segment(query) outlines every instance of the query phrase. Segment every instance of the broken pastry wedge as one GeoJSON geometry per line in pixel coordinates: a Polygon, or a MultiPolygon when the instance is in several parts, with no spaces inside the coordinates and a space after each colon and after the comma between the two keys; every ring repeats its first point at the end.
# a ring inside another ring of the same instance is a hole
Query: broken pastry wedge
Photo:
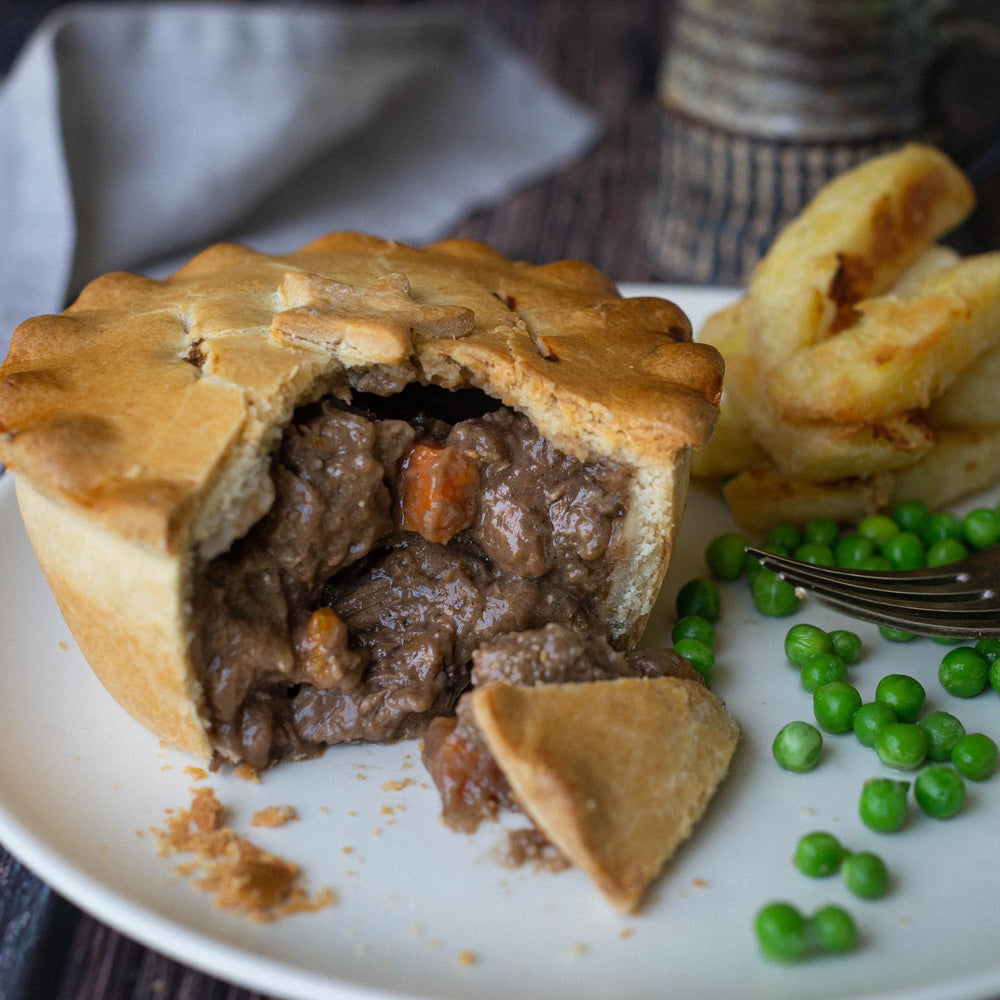
{"type": "Polygon", "coordinates": [[[647,890],[682,842],[690,835],[727,771],[741,732],[721,701],[699,682],[675,677],[631,678],[588,683],[525,686],[498,682],[472,692],[474,716],[494,757],[530,818],[572,864],[580,868],[615,908],[626,913],[638,909],[647,890]]]}

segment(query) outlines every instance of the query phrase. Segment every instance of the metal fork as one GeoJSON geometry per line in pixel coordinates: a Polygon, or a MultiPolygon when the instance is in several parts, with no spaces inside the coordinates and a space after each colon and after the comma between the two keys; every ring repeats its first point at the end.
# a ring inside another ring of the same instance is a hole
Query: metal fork
{"type": "Polygon", "coordinates": [[[814,565],[749,546],[745,550],[785,581],[815,596],[820,602],[860,619],[914,633],[939,637],[964,638],[1000,637],[1000,549],[999,545],[975,553],[959,561],[939,567],[905,571],[872,571],[814,565]]]}

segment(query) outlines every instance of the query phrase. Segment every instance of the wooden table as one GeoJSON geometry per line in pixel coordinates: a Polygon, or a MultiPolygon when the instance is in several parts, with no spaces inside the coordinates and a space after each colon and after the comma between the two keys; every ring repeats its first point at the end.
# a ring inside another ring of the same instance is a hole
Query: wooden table
{"type": "MultiPolygon", "coordinates": [[[[583,158],[489,211],[480,213],[460,226],[456,234],[486,240],[511,256],[537,262],[564,257],[586,258],[621,281],[672,280],[676,275],[657,272],[640,238],[642,217],[657,182],[659,110],[654,96],[662,41],[669,27],[669,3],[653,0],[470,0],[468,7],[493,22],[570,94],[603,113],[606,128],[599,143],[583,158]]],[[[136,997],[175,1000],[246,1000],[259,994],[228,986],[150,951],[78,910],[30,873],[0,847],[0,1000],[128,1000],[136,997]]],[[[1000,104],[997,63],[984,57],[971,57],[946,71],[940,98],[947,146],[966,161],[1000,136],[1000,104]]],[[[980,207],[960,237],[966,250],[1000,248],[1000,169],[995,169],[979,182],[980,207]]],[[[4,72],[48,5],[0,0],[0,72],[4,72]]],[[[995,0],[969,0],[968,7],[1000,22],[995,0]]]]}

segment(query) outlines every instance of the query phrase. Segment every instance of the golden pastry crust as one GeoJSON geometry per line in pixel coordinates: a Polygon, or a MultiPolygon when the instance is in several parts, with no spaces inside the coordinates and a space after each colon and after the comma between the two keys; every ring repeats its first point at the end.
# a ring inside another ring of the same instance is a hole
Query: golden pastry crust
{"type": "Polygon", "coordinates": [[[633,678],[577,684],[524,686],[496,682],[471,693],[474,716],[494,757],[526,812],[569,861],[584,871],[614,907],[627,912],[637,909],[648,887],[700,819],[728,768],[739,737],[739,728],[720,700],[699,682],[673,677],[652,679],[633,678]]]}
{"type": "Polygon", "coordinates": [[[119,272],[96,279],[63,314],[29,319],[16,330],[0,376],[0,459],[16,473],[19,498],[40,563],[85,654],[111,692],[156,733],[203,756],[208,752],[197,670],[188,662],[191,580],[199,564],[225,550],[265,513],[273,499],[268,458],[297,407],[345,384],[347,373],[390,372],[401,382],[426,381],[450,388],[477,387],[527,416],[558,448],[580,459],[610,456],[634,469],[625,554],[608,605],[621,608],[611,630],[620,640],[636,639],[661,581],[686,494],[688,452],[709,439],[717,413],[723,363],[713,347],[690,343],[690,324],[676,305],[656,298],[623,299],[608,279],[585,263],[566,261],[538,267],[514,262],[480,243],[453,240],[418,249],[356,233],[336,233],[285,256],[267,256],[234,244],[213,245],[163,282],[119,272]]]}

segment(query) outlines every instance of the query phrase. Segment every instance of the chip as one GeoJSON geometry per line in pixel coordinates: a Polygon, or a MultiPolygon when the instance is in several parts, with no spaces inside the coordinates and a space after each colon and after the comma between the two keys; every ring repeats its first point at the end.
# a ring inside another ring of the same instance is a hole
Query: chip
{"type": "Polygon", "coordinates": [[[698,337],[718,348],[726,360],[726,381],[716,435],[692,460],[693,475],[727,479],[724,496],[745,529],[764,532],[773,524],[826,517],[849,522],[904,499],[921,499],[934,507],[946,505],[997,480],[1000,469],[1000,251],[963,258],[937,241],[969,213],[974,202],[968,180],[942,152],[912,143],[853,169],[825,186],[781,234],[757,268],[744,298],[708,318],[698,337]]]}

